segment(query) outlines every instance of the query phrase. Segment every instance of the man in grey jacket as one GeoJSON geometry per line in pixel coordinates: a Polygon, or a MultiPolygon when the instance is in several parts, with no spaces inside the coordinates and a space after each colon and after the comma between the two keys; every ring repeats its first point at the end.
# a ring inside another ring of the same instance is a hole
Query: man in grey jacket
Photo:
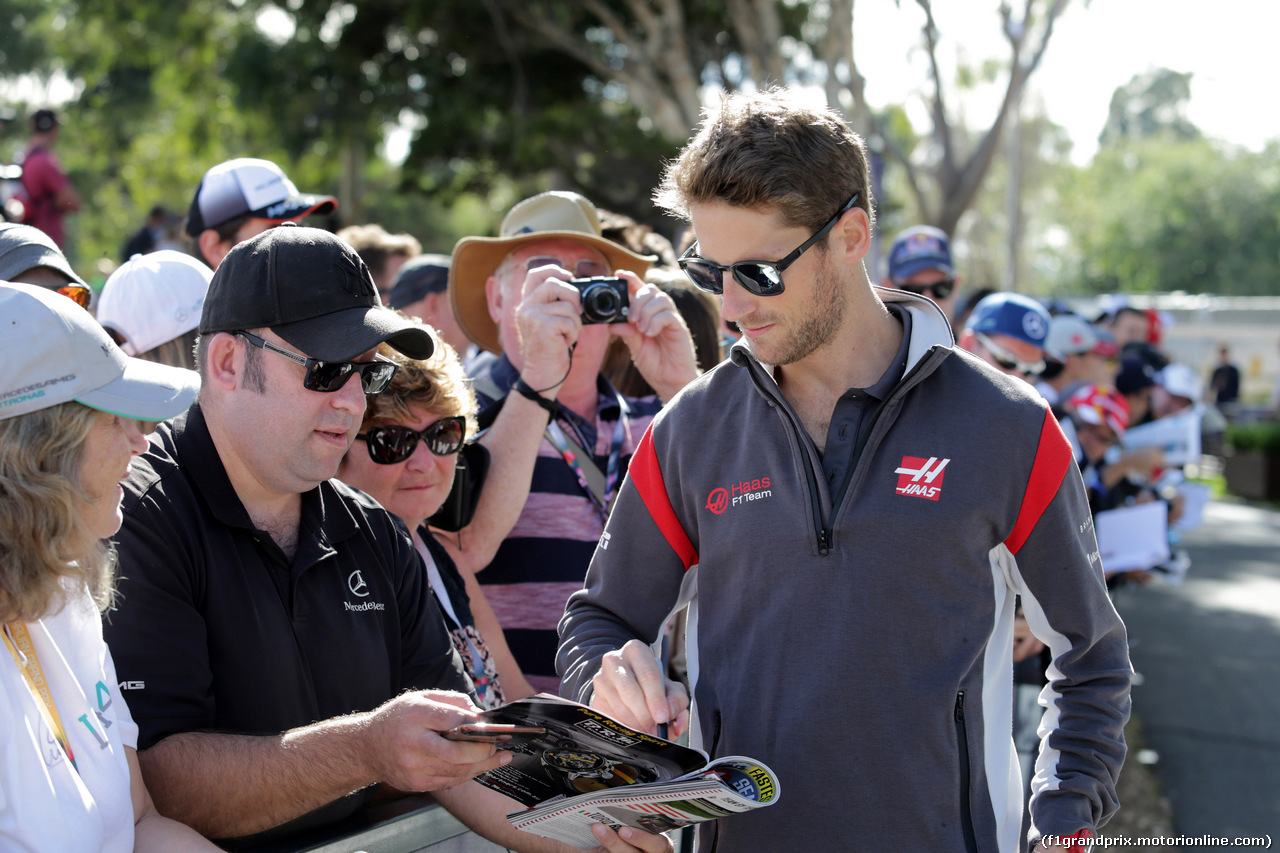
{"type": "Polygon", "coordinates": [[[656,200],[691,221],[698,240],[680,261],[696,285],[722,296],[723,315],[744,331],[729,361],[690,384],[659,415],[640,444],[582,589],[565,609],[558,660],[565,694],[643,728],[691,726],[693,743],[714,755],[743,754],[765,761],[778,773],[783,794],[775,805],[699,827],[699,849],[851,851],[1079,849],[1116,809],[1115,782],[1123,760],[1130,671],[1124,627],[1108,599],[1082,484],[1057,421],[1030,387],[954,347],[945,316],[923,297],[871,286],[865,268],[873,217],[863,143],[834,113],[800,106],[782,91],[726,98],[669,169],[656,200]],[[1014,597],[1020,596],[1030,626],[1054,654],[1029,821],[1024,821],[1019,772],[1010,732],[1014,597]],[[683,689],[664,680],[651,651],[669,617],[687,602],[691,715],[683,689]]]}

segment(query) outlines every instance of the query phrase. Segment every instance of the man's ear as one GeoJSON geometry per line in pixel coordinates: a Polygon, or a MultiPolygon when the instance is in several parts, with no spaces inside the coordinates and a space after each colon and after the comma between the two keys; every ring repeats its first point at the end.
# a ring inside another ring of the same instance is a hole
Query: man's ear
{"type": "Polygon", "coordinates": [[[229,333],[221,332],[213,334],[206,352],[207,362],[203,367],[204,381],[206,385],[212,385],[224,390],[230,391],[243,384],[244,352],[236,337],[229,333]]]}
{"type": "Polygon", "coordinates": [[[501,323],[503,299],[503,288],[499,279],[491,274],[486,281],[486,298],[488,310],[491,319],[497,326],[501,323]]]}
{"type": "Polygon", "coordinates": [[[198,236],[198,245],[204,259],[210,267],[216,269],[231,247],[229,240],[222,240],[215,229],[206,229],[198,236]]]}
{"type": "Polygon", "coordinates": [[[871,244],[871,225],[867,212],[859,207],[854,207],[845,213],[832,230],[829,239],[829,251],[835,252],[848,262],[861,261],[869,252],[871,244]]]}

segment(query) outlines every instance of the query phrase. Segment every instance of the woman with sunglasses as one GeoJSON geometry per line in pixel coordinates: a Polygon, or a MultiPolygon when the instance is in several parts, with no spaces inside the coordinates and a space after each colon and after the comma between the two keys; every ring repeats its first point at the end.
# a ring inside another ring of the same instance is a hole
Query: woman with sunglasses
{"type": "Polygon", "coordinates": [[[455,543],[435,537],[425,522],[441,507],[453,487],[459,451],[474,427],[477,403],[455,351],[433,332],[436,348],[429,360],[411,360],[385,346],[381,352],[399,367],[384,393],[369,397],[360,433],[339,467],[338,478],[370,495],[406,524],[427,569],[433,589],[457,649],[472,678],[483,707],[490,708],[535,693],[520,670],[472,572],[460,573],[455,563],[467,557],[455,543]]]}
{"type": "Polygon", "coordinates": [[[191,829],[158,815],[141,777],[135,750],[138,730],[121,696],[110,650],[104,645],[99,611],[111,601],[113,554],[109,540],[121,526],[121,482],[128,473],[131,458],[147,447],[134,419],[159,420],[176,415],[192,404],[198,383],[194,373],[125,357],[86,311],[55,292],[32,285],[0,283],[0,315],[6,322],[0,341],[0,612],[5,650],[0,656],[0,773],[4,804],[0,811],[0,848],[36,851],[218,850],[191,829]]]}

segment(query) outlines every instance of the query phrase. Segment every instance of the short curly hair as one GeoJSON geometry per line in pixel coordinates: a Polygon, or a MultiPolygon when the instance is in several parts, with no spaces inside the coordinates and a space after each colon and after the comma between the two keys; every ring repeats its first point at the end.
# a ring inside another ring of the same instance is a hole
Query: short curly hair
{"type": "Polygon", "coordinates": [[[362,429],[388,424],[406,422],[414,418],[410,408],[417,406],[444,416],[464,415],[467,420],[467,435],[474,435],[476,428],[477,399],[455,350],[429,326],[415,320],[415,324],[430,330],[435,348],[429,359],[413,360],[383,343],[379,350],[380,354],[394,361],[400,367],[388,388],[381,394],[368,396],[362,429]]]}

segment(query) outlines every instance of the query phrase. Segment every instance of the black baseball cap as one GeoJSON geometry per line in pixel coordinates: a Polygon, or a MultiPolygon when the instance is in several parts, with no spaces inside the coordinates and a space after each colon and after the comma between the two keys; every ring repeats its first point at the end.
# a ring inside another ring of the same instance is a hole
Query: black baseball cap
{"type": "Polygon", "coordinates": [[[419,301],[432,293],[444,292],[447,288],[449,267],[451,260],[450,256],[438,254],[421,254],[407,261],[401,266],[394,279],[388,297],[388,304],[391,308],[400,309],[419,301]]]}
{"type": "Polygon", "coordinates": [[[33,113],[31,120],[33,129],[37,132],[44,132],[61,125],[57,115],[53,110],[47,109],[41,109],[33,113]]]}
{"type": "Polygon", "coordinates": [[[324,361],[347,361],[385,342],[411,359],[427,359],[435,348],[428,330],[382,306],[369,270],[356,251],[344,241],[327,231],[286,223],[232,247],[214,274],[205,298],[199,329],[201,335],[266,327],[306,355],[324,361]]]}

